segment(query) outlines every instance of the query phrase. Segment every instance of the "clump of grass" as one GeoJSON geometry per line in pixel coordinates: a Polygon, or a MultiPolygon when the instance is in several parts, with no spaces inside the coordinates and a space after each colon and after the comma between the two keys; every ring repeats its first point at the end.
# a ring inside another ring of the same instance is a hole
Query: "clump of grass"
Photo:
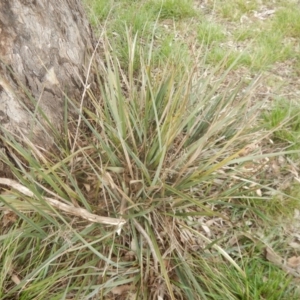
{"type": "MultiPolygon", "coordinates": [[[[220,62],[213,72],[205,72],[199,77],[197,70],[189,65],[177,67],[171,60],[160,66],[161,73],[158,77],[152,68],[152,51],[145,53],[137,47],[137,38],[128,29],[127,36],[129,48],[128,69],[122,68],[107,39],[104,41],[105,65],[100,72],[101,99],[89,91],[89,102],[93,108],[78,112],[83,120],[76,140],[57,141],[55,155],[40,155],[40,151],[32,145],[26,149],[8,135],[7,144],[26,161],[27,167],[16,159],[16,166],[10,165],[17,179],[34,193],[36,197],[22,196],[13,190],[1,195],[1,201],[14,215],[11,228],[4,227],[1,233],[6,245],[2,250],[1,277],[4,300],[18,295],[25,299],[29,297],[59,299],[69,297],[109,299],[122,291],[129,296],[145,299],[165,298],[170,299],[196,299],[200,296],[204,299],[220,299],[219,288],[226,299],[245,296],[249,299],[257,295],[271,297],[273,292],[268,283],[261,283],[252,279],[248,273],[252,263],[241,263],[228,254],[225,243],[217,243],[214,239],[223,240],[226,230],[231,231],[230,212],[232,208],[244,203],[247,193],[242,188],[246,179],[241,172],[243,162],[251,161],[256,157],[255,153],[243,154],[247,146],[260,139],[260,134],[252,129],[261,103],[252,104],[251,99],[256,82],[255,78],[247,87],[225,85],[227,75],[234,66],[225,67],[227,62],[220,62]],[[73,218],[51,207],[44,199],[44,195],[50,195],[65,203],[72,203],[100,215],[114,217],[123,216],[127,221],[119,237],[113,228],[95,224],[73,218]],[[213,231],[204,222],[210,219],[225,224],[225,232],[206,234],[213,231]],[[137,72],[135,66],[135,55],[139,55],[137,72]],[[232,285],[232,278],[236,278],[238,285],[232,285]],[[217,266],[224,266],[217,271],[217,266]]],[[[283,288],[289,282],[282,279],[283,288]]]]}
{"type": "Polygon", "coordinates": [[[247,41],[252,40],[260,33],[260,30],[256,28],[249,28],[246,26],[242,26],[238,28],[233,32],[233,35],[236,41],[239,42],[247,41]]]}
{"type": "Polygon", "coordinates": [[[241,66],[247,66],[251,65],[252,61],[251,56],[246,51],[242,52],[239,52],[234,50],[230,50],[225,46],[220,46],[214,45],[207,54],[207,58],[206,61],[212,65],[222,62],[226,64],[227,67],[231,66],[235,69],[240,67],[241,66]]]}
{"type": "Polygon", "coordinates": [[[277,299],[288,299],[290,296],[292,300],[295,292],[288,288],[290,281],[286,279],[285,273],[268,264],[257,256],[256,258],[245,258],[242,263],[245,267],[246,277],[242,277],[238,272],[219,260],[215,260],[215,264],[212,269],[213,263],[209,263],[206,261],[213,261],[213,258],[209,259],[200,258],[206,274],[206,277],[199,276],[199,281],[206,286],[209,292],[206,295],[208,299],[220,299],[220,290],[224,291],[227,299],[235,300],[236,299],[259,299],[263,298],[276,300],[277,299]]]}
{"type": "Polygon", "coordinates": [[[99,22],[106,21],[113,8],[114,2],[113,0],[84,0],[84,2],[88,10],[91,24],[95,26],[98,26],[99,22]]]}
{"type": "Polygon", "coordinates": [[[225,40],[225,35],[221,27],[221,26],[218,25],[209,21],[204,21],[199,24],[198,29],[198,38],[201,44],[202,43],[203,43],[208,46],[215,42],[219,43],[225,40]]]}
{"type": "Polygon", "coordinates": [[[277,62],[284,61],[292,57],[293,51],[290,43],[284,43],[283,37],[280,32],[272,31],[268,31],[270,32],[260,33],[256,39],[256,50],[253,56],[253,65],[255,69],[259,68],[262,66],[269,66],[277,62]]]}
{"type": "Polygon", "coordinates": [[[251,12],[258,9],[258,3],[255,1],[250,1],[234,0],[232,1],[226,1],[226,3],[222,3],[222,1],[218,1],[216,4],[216,9],[221,12],[220,13],[222,17],[228,19],[232,21],[239,21],[242,16],[243,15],[251,12]]]}
{"type": "Polygon", "coordinates": [[[300,14],[298,5],[294,3],[290,3],[284,7],[282,7],[276,12],[275,17],[272,23],[272,26],[274,30],[279,31],[286,37],[291,37],[295,38],[299,37],[300,31],[300,14]]]}
{"type": "MultiPolygon", "coordinates": [[[[156,45],[153,49],[152,60],[153,69],[157,66],[157,70],[160,70],[160,66],[161,66],[165,63],[173,64],[177,64],[177,69],[180,70],[180,69],[184,70],[186,65],[190,63],[192,59],[189,53],[187,45],[181,42],[176,40],[174,34],[162,34],[161,39],[156,39],[155,41],[156,45]]],[[[160,74],[160,71],[156,72],[160,74]]]]}
{"type": "Polygon", "coordinates": [[[186,18],[195,16],[197,14],[196,13],[193,7],[193,2],[189,0],[163,0],[165,1],[159,0],[152,0],[147,2],[146,7],[152,10],[154,14],[154,16],[159,16],[160,19],[173,19],[178,20],[186,18]]]}
{"type": "MultiPolygon", "coordinates": [[[[0,271],[0,299],[113,299],[119,297],[138,299],[299,299],[286,274],[263,258],[263,247],[270,242],[278,246],[276,227],[277,218],[289,217],[298,206],[298,191],[291,185],[288,190],[278,191],[273,179],[264,168],[248,171],[245,165],[264,165],[261,158],[285,155],[283,151],[276,153],[262,147],[263,137],[273,133],[272,139],[298,150],[298,109],[279,104],[274,109],[263,114],[266,134],[257,127],[256,117],[261,114],[261,102],[255,98],[256,78],[232,82],[230,72],[242,65],[256,70],[290,57],[292,44],[278,48],[287,34],[288,26],[296,26],[296,19],[292,13],[289,24],[282,27],[284,10],[277,12],[274,21],[266,22],[266,32],[251,30],[237,33],[241,42],[249,40],[249,51],[229,51],[226,42],[227,37],[217,24],[204,22],[198,25],[198,40],[201,44],[201,54],[192,59],[188,54],[188,44],[175,40],[174,35],[158,24],[161,19],[183,20],[197,15],[191,1],[94,1],[94,23],[110,18],[103,42],[105,61],[98,75],[101,96],[88,92],[89,107],[77,112],[83,122],[74,121],[79,131],[76,140],[65,119],[65,135],[55,134],[55,151],[46,154],[30,143],[25,147],[7,133],[6,145],[16,154],[14,163],[1,157],[12,169],[17,180],[35,194],[34,198],[11,189],[0,195],[1,224],[0,271]],[[62,212],[44,200],[46,195],[101,216],[125,218],[127,222],[118,236],[116,228],[92,223],[62,212]],[[257,234],[272,226],[272,232],[267,236],[257,234]],[[260,155],[259,150],[269,153],[260,155]]],[[[256,2],[234,1],[215,5],[225,18],[234,21],[258,8],[256,2]]]]}
{"type": "Polygon", "coordinates": [[[299,109],[298,105],[289,102],[283,98],[279,98],[274,104],[272,110],[263,114],[263,118],[266,128],[274,131],[273,138],[278,141],[284,142],[289,149],[299,149],[300,127],[300,118],[299,109]]]}
{"type": "MultiPolygon", "coordinates": [[[[158,7],[166,5],[165,9],[167,9],[171,15],[174,13],[174,17],[169,17],[175,19],[187,17],[185,10],[189,10],[189,6],[184,6],[184,2],[159,2],[147,1],[147,2],[130,4],[130,6],[123,11],[121,10],[109,29],[108,34],[119,61],[123,69],[129,65],[128,59],[130,56],[129,52],[130,44],[125,28],[130,28],[133,37],[136,33],[139,37],[135,44],[136,49],[135,53],[140,53],[141,48],[146,54],[150,49],[151,41],[154,35],[155,39],[155,43],[152,48],[153,53],[152,62],[154,64],[158,64],[164,61],[170,60],[181,63],[184,59],[189,60],[189,54],[187,50],[187,45],[180,41],[175,40],[175,33],[171,32],[167,32],[163,26],[156,26],[154,31],[154,24],[158,22],[158,19],[164,19],[160,10],[158,12],[158,7]],[[180,61],[176,58],[180,55],[180,61]],[[177,9],[179,10],[180,14],[177,14],[177,9]],[[175,11],[172,10],[174,5],[175,11]]],[[[136,72],[139,66],[140,54],[134,56],[134,69],[136,72]]],[[[127,7],[128,3],[125,1],[122,6],[127,7]]]]}
{"type": "MultiPolygon", "coordinates": [[[[288,2],[283,6],[273,11],[274,15],[260,18],[254,15],[261,11],[264,12],[266,8],[265,6],[259,6],[257,2],[232,1],[222,5],[216,5],[216,10],[219,11],[221,16],[227,20],[236,22],[240,20],[244,17],[243,25],[238,27],[234,32],[235,41],[239,43],[239,47],[248,54],[246,59],[241,60],[240,64],[249,68],[254,71],[260,70],[269,69],[277,62],[282,62],[291,59],[298,61],[297,56],[298,51],[294,39],[297,34],[299,20],[298,11],[292,2],[288,2]]],[[[214,49],[216,59],[221,52],[220,45],[216,45],[217,49],[214,49]]],[[[234,49],[228,49],[233,53],[234,49]]],[[[228,51],[226,48],[224,51],[228,51]]]]}
{"type": "MultiPolygon", "coordinates": [[[[118,9],[115,13],[109,25],[106,29],[106,33],[109,37],[120,63],[122,68],[126,68],[129,64],[128,60],[130,56],[130,42],[126,33],[126,28],[130,28],[132,35],[139,34],[139,40],[135,42],[138,49],[142,45],[147,45],[153,34],[153,28],[152,19],[155,18],[151,7],[147,8],[145,3],[134,2],[130,1],[122,1],[119,5],[118,9]]],[[[139,65],[139,61],[140,57],[137,55],[135,55],[134,60],[134,68],[136,71],[139,65]]]]}
{"type": "Polygon", "coordinates": [[[118,20],[116,20],[116,26],[123,26],[123,28],[114,27],[114,33],[124,33],[125,37],[126,35],[125,25],[130,28],[133,33],[134,34],[138,33],[140,37],[146,37],[152,33],[152,28],[150,20],[155,16],[153,13],[152,9],[147,10],[145,4],[135,3],[134,4],[130,3],[130,7],[120,12],[118,16],[118,20]]]}

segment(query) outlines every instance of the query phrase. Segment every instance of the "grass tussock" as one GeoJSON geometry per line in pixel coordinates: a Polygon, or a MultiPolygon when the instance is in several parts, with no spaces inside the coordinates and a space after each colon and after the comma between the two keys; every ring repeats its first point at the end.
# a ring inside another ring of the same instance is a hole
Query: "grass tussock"
{"type": "MultiPolygon", "coordinates": [[[[296,241],[296,224],[288,228],[282,225],[284,217],[297,222],[298,193],[292,181],[297,171],[296,155],[299,126],[297,109],[278,102],[272,110],[268,109],[268,99],[257,97],[263,78],[262,73],[237,80],[233,75],[248,54],[228,52],[225,56],[222,48],[213,48],[215,43],[224,42],[226,35],[219,26],[207,23],[197,24],[197,40],[202,53],[187,57],[189,52],[173,39],[158,23],[159,18],[178,20],[196,16],[190,1],[182,1],[176,6],[174,1],[147,1],[156,16],[156,25],[149,23],[143,26],[138,22],[117,34],[112,42],[110,35],[120,24],[113,17],[117,10],[112,2],[97,1],[101,14],[97,18],[112,18],[112,27],[103,34],[103,65],[97,68],[99,94],[87,89],[87,104],[81,111],[71,99],[68,103],[78,110],[79,119],[69,121],[66,110],[65,133],[55,136],[52,152],[46,152],[29,143],[25,147],[6,131],[6,144],[14,155],[10,160],[1,155],[1,160],[9,165],[19,186],[12,188],[3,187],[0,196],[1,223],[0,236],[0,299],[289,299],[298,299],[299,293],[291,276],[291,266],[278,262],[280,256],[297,257],[297,247],[287,253],[281,251],[296,241]],[[87,213],[127,222],[121,226],[109,225],[87,219],[87,213]],[[215,50],[220,49],[219,61],[212,66],[215,50]],[[62,210],[63,205],[53,205],[49,198],[67,206],[69,210],[62,210]],[[279,236],[289,235],[294,239],[277,241],[279,236]],[[164,37],[158,41],[157,32],[162,33],[164,37]],[[145,31],[150,33],[145,44],[145,31]],[[73,214],[79,209],[83,214],[73,214]]],[[[242,3],[236,3],[236,10],[247,12],[254,8],[242,3]]],[[[129,2],[121,1],[121,7],[127,7],[129,2]]],[[[149,21],[153,17],[149,11],[149,21]]]]}

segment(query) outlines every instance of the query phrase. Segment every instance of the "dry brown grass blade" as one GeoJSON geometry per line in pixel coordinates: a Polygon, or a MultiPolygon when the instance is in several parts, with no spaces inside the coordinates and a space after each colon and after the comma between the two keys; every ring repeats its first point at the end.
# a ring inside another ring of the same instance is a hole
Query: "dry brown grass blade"
{"type": "MultiPolygon", "coordinates": [[[[61,202],[55,199],[47,197],[42,197],[47,203],[56,208],[69,214],[77,216],[87,220],[91,222],[99,223],[109,225],[117,225],[119,228],[127,222],[121,218],[120,219],[100,216],[93,214],[82,208],[78,208],[61,202]]],[[[30,197],[34,197],[34,193],[24,186],[13,180],[5,178],[0,178],[0,184],[12,187],[23,194],[30,197]]]]}
{"type": "Polygon", "coordinates": [[[298,270],[289,266],[288,265],[285,260],[269,247],[266,247],[265,252],[265,256],[267,260],[271,262],[275,265],[279,267],[284,271],[289,274],[297,278],[299,278],[300,276],[300,274],[298,270]]]}

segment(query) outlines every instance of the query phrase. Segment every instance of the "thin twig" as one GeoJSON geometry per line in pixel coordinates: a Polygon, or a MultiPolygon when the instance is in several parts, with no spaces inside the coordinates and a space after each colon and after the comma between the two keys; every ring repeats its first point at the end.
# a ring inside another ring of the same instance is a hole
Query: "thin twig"
{"type": "MultiPolygon", "coordinates": [[[[122,218],[118,219],[116,218],[104,217],[93,214],[82,208],[78,208],[61,202],[55,199],[47,197],[42,197],[47,203],[56,208],[69,214],[71,214],[82,218],[92,222],[111,225],[117,225],[119,228],[127,222],[122,218]]],[[[23,194],[30,197],[35,197],[34,193],[24,186],[13,180],[5,178],[0,178],[0,184],[12,187],[23,194]]]]}

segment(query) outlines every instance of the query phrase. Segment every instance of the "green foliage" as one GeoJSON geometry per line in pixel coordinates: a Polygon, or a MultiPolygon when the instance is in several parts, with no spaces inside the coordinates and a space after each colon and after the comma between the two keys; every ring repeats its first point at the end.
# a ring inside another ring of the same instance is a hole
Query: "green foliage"
{"type": "Polygon", "coordinates": [[[300,129],[300,113],[299,106],[295,104],[290,103],[283,98],[279,98],[275,103],[271,111],[264,113],[263,118],[267,128],[270,130],[273,130],[273,134],[274,138],[278,140],[286,143],[289,149],[299,149],[300,129]]]}
{"type": "Polygon", "coordinates": [[[91,24],[95,26],[99,26],[99,22],[102,22],[106,20],[111,12],[112,12],[114,1],[112,0],[84,0],[85,5],[86,3],[87,10],[89,14],[91,24]]]}
{"type": "Polygon", "coordinates": [[[252,1],[234,0],[224,1],[221,0],[217,1],[216,6],[217,10],[219,10],[223,18],[226,18],[232,21],[239,21],[242,16],[253,11],[257,10],[258,6],[258,5],[257,1],[252,1]]]}
{"type": "Polygon", "coordinates": [[[273,30],[279,31],[286,37],[298,38],[300,34],[300,13],[298,4],[292,3],[294,4],[287,5],[283,7],[276,12],[275,17],[272,23],[273,30]]]}
{"type": "Polygon", "coordinates": [[[255,258],[245,258],[242,262],[246,275],[244,278],[230,266],[215,259],[216,263],[217,264],[213,265],[213,259],[202,259],[202,263],[206,272],[207,270],[207,277],[198,276],[198,280],[208,288],[207,299],[220,299],[220,289],[226,295],[226,299],[270,299],[274,300],[281,299],[294,299],[294,291],[288,289],[290,281],[283,272],[273,266],[257,257],[255,258]]]}
{"type": "Polygon", "coordinates": [[[283,37],[281,33],[274,31],[268,31],[270,32],[261,33],[257,35],[256,42],[256,50],[253,56],[253,64],[256,68],[256,70],[260,66],[269,66],[277,62],[284,61],[292,57],[293,51],[290,43],[283,43],[283,37]],[[282,45],[280,47],[277,45],[282,45]]]}
{"type": "Polygon", "coordinates": [[[222,30],[221,26],[211,22],[212,21],[202,21],[198,27],[198,38],[200,42],[200,43],[204,43],[206,45],[210,45],[215,42],[220,42],[224,41],[226,37],[222,30]]]}
{"type": "Polygon", "coordinates": [[[146,7],[147,9],[151,9],[154,13],[155,16],[159,16],[160,19],[173,19],[178,20],[186,18],[195,16],[196,14],[194,9],[193,8],[193,1],[189,0],[150,0],[152,1],[147,1],[146,7]]]}
{"type": "MultiPolygon", "coordinates": [[[[297,12],[292,12],[289,5],[276,11],[274,18],[259,23],[262,27],[239,22],[242,15],[249,16],[261,7],[254,1],[217,1],[210,21],[189,0],[102,1],[85,0],[91,8],[90,15],[93,25],[105,22],[101,38],[103,43],[102,64],[97,74],[99,94],[87,89],[88,106],[81,110],[74,99],[67,101],[78,112],[79,120],[69,120],[66,112],[64,134],[54,133],[54,148],[50,154],[25,141],[22,145],[7,131],[5,140],[7,147],[14,155],[14,164],[1,154],[1,160],[9,165],[19,183],[33,193],[25,195],[13,187],[0,194],[0,299],[113,299],[121,295],[130,299],[286,299],[299,299],[293,280],[283,271],[265,258],[264,249],[268,246],[281,250],[283,258],[287,247],[283,218],[291,220],[295,209],[299,208],[299,191],[295,183],[280,189],[276,182],[290,170],[289,159],[279,167],[279,174],[271,175],[267,168],[279,157],[297,158],[299,152],[300,128],[299,107],[282,97],[266,110],[258,89],[263,85],[257,70],[269,68],[276,63],[290,59],[297,50],[293,41],[282,44],[287,38],[297,36],[297,12]],[[124,217],[126,221],[119,236],[115,227],[97,224],[61,211],[58,207],[53,207],[45,197],[51,197],[64,204],[82,208],[82,216],[87,212],[114,218],[124,217]],[[274,148],[266,144],[266,137],[275,143],[274,148]],[[231,42],[241,43],[232,50],[231,42]],[[239,30],[232,30],[235,21],[239,30]],[[286,148],[295,150],[287,153],[286,148]]],[[[206,1],[208,10],[213,3],[206,1]]]]}

